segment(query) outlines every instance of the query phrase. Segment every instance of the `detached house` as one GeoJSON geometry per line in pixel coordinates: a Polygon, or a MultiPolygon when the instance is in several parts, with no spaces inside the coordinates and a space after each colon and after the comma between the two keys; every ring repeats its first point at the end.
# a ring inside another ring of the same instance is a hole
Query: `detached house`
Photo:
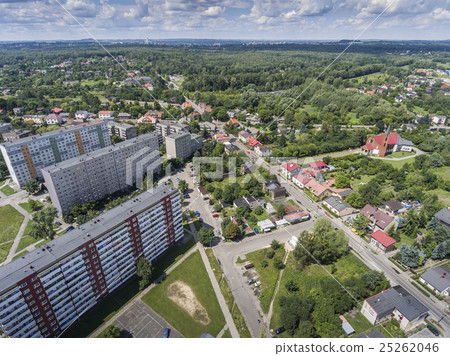
{"type": "Polygon", "coordinates": [[[249,138],[253,137],[252,134],[249,133],[245,131],[240,131],[238,135],[238,137],[241,142],[246,143],[249,138]]]}
{"type": "Polygon", "coordinates": [[[382,135],[372,136],[368,138],[365,145],[361,147],[361,153],[377,155],[380,157],[383,157],[394,152],[402,151],[407,152],[412,152],[413,147],[413,143],[411,141],[401,138],[396,132],[390,133],[390,127],[388,127],[385,134],[382,135]]]}
{"type": "Polygon", "coordinates": [[[114,111],[99,111],[98,114],[98,118],[101,120],[110,120],[114,119],[114,111]]]}
{"type": "Polygon", "coordinates": [[[306,184],[310,181],[311,181],[311,178],[306,175],[302,173],[300,173],[295,175],[294,175],[292,179],[293,183],[297,185],[301,188],[304,189],[306,184]]]}
{"type": "Polygon", "coordinates": [[[371,220],[371,223],[368,227],[372,230],[376,230],[381,229],[379,230],[387,231],[391,226],[395,225],[395,219],[384,212],[370,205],[366,205],[359,211],[371,220]]]}
{"type": "Polygon", "coordinates": [[[334,196],[330,196],[323,201],[323,204],[328,208],[335,214],[341,217],[347,215],[351,214],[354,212],[354,208],[344,201],[339,198],[334,196]]]}
{"type": "Polygon", "coordinates": [[[288,162],[282,165],[282,174],[288,178],[288,179],[292,179],[292,177],[300,173],[301,171],[301,167],[297,164],[292,162],[288,162]]]}
{"type": "Polygon", "coordinates": [[[444,296],[448,296],[450,293],[450,268],[444,265],[445,266],[439,266],[428,270],[420,276],[420,281],[427,286],[434,290],[437,295],[444,296]]]}
{"type": "Polygon", "coordinates": [[[366,299],[360,312],[374,325],[378,322],[381,322],[392,317],[399,321],[401,329],[406,330],[413,328],[427,317],[428,313],[428,308],[411,295],[402,287],[397,285],[373,296],[366,299]]]}
{"type": "Polygon", "coordinates": [[[269,157],[272,153],[272,149],[263,145],[256,145],[255,148],[255,152],[258,156],[263,157],[269,157]]]}
{"type": "Polygon", "coordinates": [[[395,240],[387,234],[381,230],[377,230],[370,235],[371,237],[371,244],[375,246],[381,250],[386,253],[387,252],[392,251],[396,248],[395,247],[396,240],[395,240]]]}

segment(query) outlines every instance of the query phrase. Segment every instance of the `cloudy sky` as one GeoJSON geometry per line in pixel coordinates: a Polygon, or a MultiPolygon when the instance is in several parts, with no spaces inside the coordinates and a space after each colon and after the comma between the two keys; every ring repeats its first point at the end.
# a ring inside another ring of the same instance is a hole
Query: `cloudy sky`
{"type": "Polygon", "coordinates": [[[450,0],[221,0],[19,0],[0,0],[0,41],[78,39],[91,37],[75,20],[84,26],[97,39],[126,39],[147,38],[151,39],[172,38],[194,38],[286,40],[331,39],[352,39],[357,37],[385,8],[389,6],[385,13],[366,30],[361,38],[372,39],[402,39],[409,40],[420,39],[441,40],[450,38],[450,0]]]}

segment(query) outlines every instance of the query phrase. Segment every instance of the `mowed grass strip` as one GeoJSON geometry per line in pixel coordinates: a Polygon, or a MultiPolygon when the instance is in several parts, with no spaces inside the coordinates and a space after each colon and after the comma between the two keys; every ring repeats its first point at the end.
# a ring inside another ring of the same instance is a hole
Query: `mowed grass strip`
{"type": "Polygon", "coordinates": [[[14,208],[10,205],[7,205],[0,207],[0,262],[3,262],[6,258],[8,254],[14,239],[16,236],[25,217],[21,214],[14,208]]]}
{"type": "Polygon", "coordinates": [[[6,196],[9,196],[15,194],[16,192],[13,188],[8,185],[4,186],[4,187],[0,189],[2,193],[3,192],[6,196]]]}
{"type": "Polygon", "coordinates": [[[206,253],[209,259],[210,265],[213,270],[216,279],[220,287],[223,296],[234,321],[236,327],[238,331],[241,338],[251,338],[251,335],[244,318],[240,310],[235,301],[235,299],[228,284],[216,257],[211,249],[206,249],[206,253]]]}
{"type": "Polygon", "coordinates": [[[150,290],[142,299],[145,303],[186,337],[194,338],[198,338],[202,332],[207,332],[216,337],[225,325],[225,320],[199,252],[195,252],[184,261],[167,276],[165,280],[150,290]],[[185,284],[190,287],[197,301],[206,311],[210,321],[206,325],[201,323],[196,317],[192,317],[187,310],[171,300],[168,296],[168,289],[176,282],[185,284]]]}
{"type": "Polygon", "coordinates": [[[284,247],[281,247],[274,251],[275,253],[274,257],[270,259],[266,256],[266,252],[273,251],[272,248],[267,248],[250,253],[245,256],[248,262],[254,264],[254,265],[259,277],[258,280],[262,283],[260,288],[261,292],[260,301],[261,307],[264,313],[268,313],[270,305],[271,300],[274,293],[280,270],[274,267],[273,263],[274,259],[278,257],[283,260],[285,253],[284,247]],[[266,267],[262,267],[261,263],[265,260],[269,265],[266,267]]]}

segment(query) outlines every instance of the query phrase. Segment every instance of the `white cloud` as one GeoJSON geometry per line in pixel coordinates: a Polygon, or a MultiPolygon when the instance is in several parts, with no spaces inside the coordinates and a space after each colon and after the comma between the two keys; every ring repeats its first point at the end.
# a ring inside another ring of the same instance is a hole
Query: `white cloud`
{"type": "Polygon", "coordinates": [[[201,13],[206,16],[211,16],[213,17],[221,15],[225,10],[225,8],[224,7],[216,6],[211,6],[213,7],[209,7],[201,13]]]}

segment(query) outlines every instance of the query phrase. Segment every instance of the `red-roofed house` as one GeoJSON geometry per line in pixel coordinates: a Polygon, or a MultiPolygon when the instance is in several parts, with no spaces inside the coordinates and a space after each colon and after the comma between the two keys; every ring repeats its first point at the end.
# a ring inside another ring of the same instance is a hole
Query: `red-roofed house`
{"type": "Polygon", "coordinates": [[[63,109],[56,107],[52,109],[51,112],[56,113],[54,114],[59,114],[63,112],[63,109]]]}
{"type": "Polygon", "coordinates": [[[308,176],[302,173],[299,173],[292,177],[292,179],[293,183],[297,185],[301,188],[303,189],[307,183],[312,179],[308,177],[308,176]]]}
{"type": "Polygon", "coordinates": [[[226,134],[217,134],[213,137],[215,138],[217,142],[222,142],[229,141],[229,136],[226,134]]]}
{"type": "Polygon", "coordinates": [[[287,221],[291,224],[303,221],[309,220],[310,216],[308,212],[304,211],[299,211],[301,212],[297,212],[289,214],[284,216],[284,219],[287,221]]]}
{"type": "Polygon", "coordinates": [[[256,145],[261,144],[259,141],[252,137],[247,140],[247,144],[249,144],[253,149],[256,145]]]}
{"type": "Polygon", "coordinates": [[[375,246],[377,247],[384,252],[388,252],[394,250],[395,246],[396,240],[395,240],[387,234],[380,230],[377,230],[371,234],[371,243],[375,246]]]}
{"type": "Polygon", "coordinates": [[[282,165],[282,172],[287,178],[292,179],[293,176],[299,174],[301,171],[301,167],[297,164],[292,162],[288,162],[282,165]]]}
{"type": "Polygon", "coordinates": [[[239,125],[239,121],[237,119],[233,118],[229,120],[226,124],[228,125],[232,125],[234,127],[238,127],[239,125]]]}
{"type": "Polygon", "coordinates": [[[102,120],[106,120],[113,119],[114,117],[114,111],[99,111],[98,114],[98,118],[102,120]]]}
{"type": "Polygon", "coordinates": [[[328,186],[321,184],[316,181],[312,179],[312,180],[308,182],[305,186],[305,188],[310,190],[313,194],[313,195],[319,199],[323,197],[327,196],[331,193],[328,186]]]}
{"type": "Polygon", "coordinates": [[[400,151],[411,152],[413,148],[413,143],[410,141],[402,138],[395,132],[391,132],[389,126],[385,134],[380,135],[372,136],[368,138],[365,145],[360,148],[363,153],[377,155],[383,157],[391,153],[400,151]]]}
{"type": "Polygon", "coordinates": [[[4,110],[2,109],[0,109],[0,115],[4,113],[4,110]]]}
{"type": "Polygon", "coordinates": [[[191,107],[192,105],[192,103],[190,102],[185,102],[181,104],[182,108],[182,109],[186,109],[187,107],[191,107]]]}
{"type": "Polygon", "coordinates": [[[315,171],[319,170],[323,170],[323,169],[327,168],[327,164],[322,161],[318,161],[320,162],[314,162],[310,164],[309,163],[310,168],[314,170],[315,171]]]}

